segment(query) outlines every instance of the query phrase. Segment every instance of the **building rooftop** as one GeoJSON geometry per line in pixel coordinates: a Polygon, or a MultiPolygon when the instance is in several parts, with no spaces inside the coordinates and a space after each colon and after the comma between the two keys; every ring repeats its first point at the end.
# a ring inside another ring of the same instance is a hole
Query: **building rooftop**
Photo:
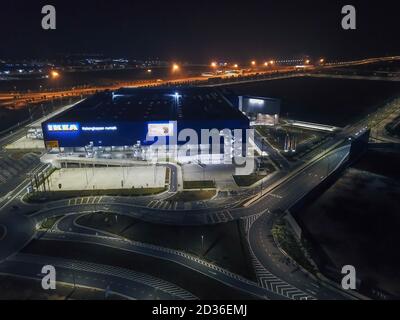
{"type": "Polygon", "coordinates": [[[240,111],[233,107],[229,101],[218,91],[212,88],[196,87],[156,88],[122,88],[112,92],[107,91],[96,94],[71,108],[50,119],[48,122],[99,122],[108,121],[112,122],[127,121],[167,121],[192,120],[196,121],[201,120],[248,120],[240,111]]]}

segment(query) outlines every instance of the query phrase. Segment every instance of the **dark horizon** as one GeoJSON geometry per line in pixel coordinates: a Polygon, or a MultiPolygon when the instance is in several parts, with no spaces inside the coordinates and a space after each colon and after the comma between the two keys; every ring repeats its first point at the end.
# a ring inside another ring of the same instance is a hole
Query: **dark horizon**
{"type": "Polygon", "coordinates": [[[239,4],[224,0],[215,3],[211,1],[193,2],[176,0],[172,1],[91,1],[80,2],[76,1],[29,1],[18,0],[1,3],[3,16],[0,22],[2,45],[1,58],[50,58],[62,55],[85,53],[134,58],[159,58],[163,60],[172,60],[198,62],[207,62],[213,59],[246,60],[273,57],[320,56],[339,59],[391,55],[400,54],[400,45],[396,36],[398,11],[395,2],[389,1],[311,1],[249,1],[239,4]],[[344,31],[339,24],[342,18],[341,9],[344,4],[353,4],[357,11],[357,30],[344,31]],[[55,5],[57,12],[57,30],[41,30],[41,7],[46,4],[55,5]]]}

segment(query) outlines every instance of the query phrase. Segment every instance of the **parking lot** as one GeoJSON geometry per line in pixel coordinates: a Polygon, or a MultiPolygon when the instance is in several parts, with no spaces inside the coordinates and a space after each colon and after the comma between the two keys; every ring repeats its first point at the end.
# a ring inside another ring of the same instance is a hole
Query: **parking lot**
{"type": "Polygon", "coordinates": [[[64,168],[56,171],[49,177],[49,186],[51,191],[64,190],[81,190],[104,189],[139,188],[147,188],[164,187],[166,171],[165,167],[153,166],[137,166],[135,167],[109,167],[100,168],[96,167],[72,168],[64,168]]]}

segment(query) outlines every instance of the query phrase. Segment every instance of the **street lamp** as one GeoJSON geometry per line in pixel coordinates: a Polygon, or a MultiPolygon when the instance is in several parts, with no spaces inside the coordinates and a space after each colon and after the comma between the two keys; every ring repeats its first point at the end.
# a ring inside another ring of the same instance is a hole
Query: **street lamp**
{"type": "Polygon", "coordinates": [[[217,62],[211,62],[211,68],[215,71],[213,71],[216,75],[217,71],[217,66],[218,66],[217,62]]]}
{"type": "Polygon", "coordinates": [[[256,65],[256,61],[252,60],[254,61],[251,61],[251,65],[254,66],[256,65]]]}
{"type": "Polygon", "coordinates": [[[60,76],[59,72],[58,72],[54,70],[52,70],[51,73],[51,77],[54,79],[58,78],[60,76]]]}
{"type": "Polygon", "coordinates": [[[268,62],[265,62],[264,65],[266,68],[268,66],[268,62]]]}
{"type": "Polygon", "coordinates": [[[238,68],[238,64],[234,64],[233,66],[234,68],[238,68]]]}
{"type": "Polygon", "coordinates": [[[174,63],[172,67],[172,71],[175,72],[179,70],[180,68],[178,64],[174,63]]]}
{"type": "Polygon", "coordinates": [[[305,59],[305,64],[309,64],[310,62],[310,60],[308,58],[306,61],[305,59]]]}

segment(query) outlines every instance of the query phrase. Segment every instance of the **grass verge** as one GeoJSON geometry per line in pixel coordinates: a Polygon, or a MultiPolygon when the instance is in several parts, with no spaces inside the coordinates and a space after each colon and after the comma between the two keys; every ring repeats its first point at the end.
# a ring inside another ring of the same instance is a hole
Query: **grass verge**
{"type": "Polygon", "coordinates": [[[183,188],[186,189],[196,189],[211,188],[215,188],[215,182],[211,180],[207,180],[203,181],[184,181],[183,184],[183,188]]]}
{"type": "Polygon", "coordinates": [[[184,191],[176,193],[175,195],[167,199],[169,201],[179,201],[184,202],[197,201],[206,200],[212,198],[216,193],[216,191],[212,190],[202,190],[198,191],[184,191]]]}
{"type": "Polygon", "coordinates": [[[235,175],[233,177],[234,179],[236,184],[240,187],[247,187],[252,185],[265,177],[266,177],[266,175],[262,175],[253,174],[249,175],[245,175],[243,176],[235,175]]]}
{"type": "Polygon", "coordinates": [[[52,228],[57,221],[63,217],[64,216],[57,216],[53,217],[47,218],[40,223],[39,228],[41,230],[48,230],[52,228]]]}
{"type": "Polygon", "coordinates": [[[279,219],[274,225],[272,229],[272,234],[274,238],[278,243],[281,248],[294,260],[305,269],[311,273],[316,275],[317,271],[313,265],[309,260],[306,255],[306,249],[308,246],[305,240],[298,240],[294,234],[290,226],[283,220],[279,219]]]}

